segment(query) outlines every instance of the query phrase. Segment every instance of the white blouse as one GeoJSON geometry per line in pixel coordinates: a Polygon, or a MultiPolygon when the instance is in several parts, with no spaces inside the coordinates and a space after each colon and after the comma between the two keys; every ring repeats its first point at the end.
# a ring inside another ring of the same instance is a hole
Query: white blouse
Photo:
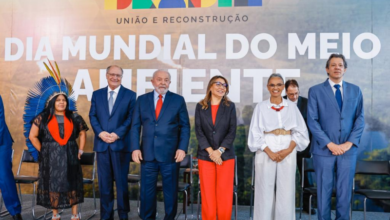
{"type": "Polygon", "coordinates": [[[304,120],[297,106],[289,100],[283,99],[282,103],[278,106],[270,102],[270,98],[258,104],[254,110],[250,126],[248,138],[248,146],[251,152],[255,152],[259,150],[263,150],[267,147],[273,152],[277,152],[281,150],[286,149],[289,147],[291,140],[295,142],[297,151],[302,151],[307,147],[310,142],[309,137],[308,130],[304,120]],[[264,132],[269,132],[276,129],[280,129],[291,130],[291,135],[284,135],[264,134],[264,132]],[[273,106],[277,108],[284,106],[282,110],[276,111],[270,107],[273,106]]]}

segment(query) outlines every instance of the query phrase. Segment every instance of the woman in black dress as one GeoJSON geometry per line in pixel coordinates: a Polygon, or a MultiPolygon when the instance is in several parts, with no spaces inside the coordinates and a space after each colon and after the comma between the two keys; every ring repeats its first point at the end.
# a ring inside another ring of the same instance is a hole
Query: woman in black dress
{"type": "Polygon", "coordinates": [[[29,138],[34,147],[39,151],[39,177],[37,195],[37,204],[47,208],[52,209],[53,213],[52,219],[59,220],[60,216],[58,213],[58,209],[72,208],[72,220],[80,219],[77,212],[77,204],[84,202],[83,191],[83,179],[82,172],[79,160],[83,152],[86,140],[86,132],[88,128],[85,122],[81,116],[69,110],[69,101],[66,95],[62,94],[58,94],[50,99],[46,107],[40,114],[35,117],[30,131],[29,138]],[[78,147],[76,140],[80,137],[80,146],[78,147]]]}

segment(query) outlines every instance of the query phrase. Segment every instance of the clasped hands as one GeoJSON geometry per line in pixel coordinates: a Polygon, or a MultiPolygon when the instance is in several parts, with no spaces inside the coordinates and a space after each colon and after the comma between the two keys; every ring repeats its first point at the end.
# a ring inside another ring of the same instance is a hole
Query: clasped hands
{"type": "Polygon", "coordinates": [[[100,133],[99,136],[104,142],[109,143],[109,144],[115,142],[118,138],[119,140],[119,136],[113,132],[111,133],[109,133],[105,131],[104,131],[100,133]]]}
{"type": "Polygon", "coordinates": [[[336,155],[341,155],[348,151],[353,145],[353,143],[348,141],[344,143],[339,145],[335,144],[332,142],[331,142],[327,145],[328,149],[333,153],[331,154],[338,156],[336,155]]]}
{"type": "Polygon", "coordinates": [[[271,151],[267,146],[264,150],[264,152],[268,155],[271,160],[278,163],[284,160],[292,151],[290,148],[284,149],[275,153],[276,152],[271,151]]]}
{"type": "Polygon", "coordinates": [[[222,163],[222,159],[221,157],[222,153],[217,149],[218,150],[212,150],[211,146],[207,151],[209,154],[210,159],[218,165],[222,165],[223,161],[222,163]]]}
{"type": "MultiPolygon", "coordinates": [[[[185,156],[186,156],[186,152],[184,150],[178,149],[177,148],[176,153],[174,158],[176,163],[182,162],[185,156]]],[[[143,159],[141,150],[134,150],[132,153],[132,160],[137,163],[139,164],[143,159]]]]}

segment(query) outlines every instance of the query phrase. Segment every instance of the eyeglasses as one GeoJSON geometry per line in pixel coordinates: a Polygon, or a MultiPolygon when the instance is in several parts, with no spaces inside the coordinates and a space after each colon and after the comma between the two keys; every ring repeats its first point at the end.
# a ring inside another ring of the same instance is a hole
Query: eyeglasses
{"type": "Polygon", "coordinates": [[[217,85],[217,87],[221,87],[222,86],[226,88],[228,87],[228,84],[227,83],[215,82],[213,83],[217,85]]]}
{"type": "Polygon", "coordinates": [[[269,84],[268,86],[272,88],[277,87],[281,87],[285,84],[280,83],[278,84],[274,85],[276,84],[269,84]]]}
{"type": "Polygon", "coordinates": [[[110,78],[114,78],[114,77],[118,78],[122,78],[122,74],[106,73],[108,74],[110,78]]]}

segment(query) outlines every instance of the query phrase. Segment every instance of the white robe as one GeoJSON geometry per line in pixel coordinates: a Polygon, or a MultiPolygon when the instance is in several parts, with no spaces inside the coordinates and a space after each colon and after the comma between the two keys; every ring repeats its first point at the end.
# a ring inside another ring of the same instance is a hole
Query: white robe
{"type": "Polygon", "coordinates": [[[258,104],[254,110],[249,131],[248,140],[248,147],[252,152],[256,152],[255,167],[255,192],[254,215],[254,220],[295,220],[295,183],[296,161],[296,151],[302,151],[309,145],[309,134],[304,120],[299,110],[295,104],[288,100],[283,100],[279,107],[283,106],[282,110],[278,112],[270,107],[274,106],[269,99],[258,104]],[[295,142],[296,146],[293,152],[287,156],[284,160],[279,163],[272,161],[263,150],[267,147],[274,152],[289,148],[291,140],[295,142]],[[284,135],[264,134],[264,132],[269,132],[276,129],[283,129],[291,131],[291,135],[284,135]]]}

